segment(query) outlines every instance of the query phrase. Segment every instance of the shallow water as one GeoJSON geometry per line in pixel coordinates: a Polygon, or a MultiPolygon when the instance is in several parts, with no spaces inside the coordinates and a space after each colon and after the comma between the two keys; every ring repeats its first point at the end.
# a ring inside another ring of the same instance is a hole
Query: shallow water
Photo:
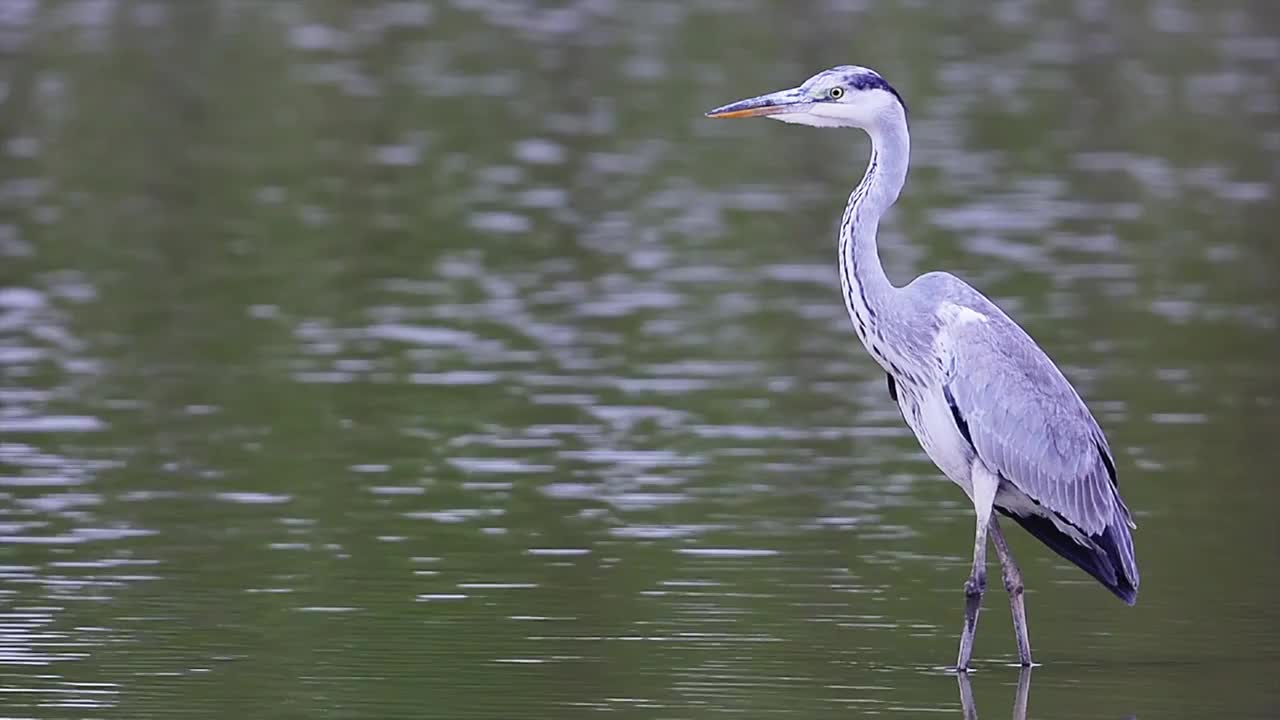
{"type": "MultiPolygon", "coordinates": [[[[968,279],[1015,315],[1063,367],[1107,429],[1136,521],[1143,594],[1130,609],[1020,532],[1011,539],[1024,570],[1037,667],[1027,683],[1029,718],[1256,718],[1280,714],[1280,534],[1275,523],[1280,331],[1276,195],[1280,162],[1280,13],[1264,2],[999,3],[983,14],[954,4],[646,2],[141,2],[0,2],[0,715],[19,717],[577,717],[612,711],[634,717],[964,715],[953,661],[973,526],[966,500],[925,459],[843,316],[834,264],[834,224],[866,157],[863,137],[760,122],[712,123],[700,113],[725,101],[794,84],[821,67],[853,61],[880,68],[911,102],[914,154],[908,189],[880,236],[893,279],[944,267],[968,279]]],[[[992,587],[978,638],[971,713],[1003,718],[1015,707],[1019,678],[1004,596],[992,587]]]]}

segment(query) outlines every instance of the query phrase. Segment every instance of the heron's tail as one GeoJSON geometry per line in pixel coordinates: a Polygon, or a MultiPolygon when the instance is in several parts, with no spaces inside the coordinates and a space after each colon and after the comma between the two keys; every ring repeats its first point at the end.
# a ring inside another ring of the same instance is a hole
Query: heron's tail
{"type": "Polygon", "coordinates": [[[1083,544],[1058,528],[1052,520],[1042,515],[1034,514],[1023,516],[996,506],[997,510],[1016,521],[1028,532],[1064,558],[1081,568],[1128,605],[1136,604],[1139,578],[1127,514],[1118,509],[1112,521],[1100,534],[1089,536],[1089,544],[1083,544]]]}

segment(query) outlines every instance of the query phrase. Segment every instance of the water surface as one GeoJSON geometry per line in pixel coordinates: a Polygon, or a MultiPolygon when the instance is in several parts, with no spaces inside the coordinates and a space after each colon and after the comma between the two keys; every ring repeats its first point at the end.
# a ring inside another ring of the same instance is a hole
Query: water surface
{"type": "MultiPolygon", "coordinates": [[[[834,263],[835,222],[868,150],[858,133],[703,120],[707,107],[796,83],[822,67],[851,62],[876,66],[909,98],[915,152],[909,186],[880,235],[892,279],[946,267],[994,297],[1046,347],[1091,404],[1116,452],[1143,575],[1139,606],[1129,609],[1022,533],[1010,539],[1024,569],[1036,667],[1027,685],[1030,718],[1262,718],[1280,713],[1280,536],[1274,518],[1280,420],[1277,171],[1280,166],[1280,13],[1264,2],[999,3],[984,11],[945,4],[705,2],[21,2],[0,2],[0,709],[9,717],[566,717],[965,716],[953,662],[972,535],[968,502],[923,457],[843,315],[834,263]]],[[[979,633],[971,715],[1008,716],[1020,689],[1004,596],[993,586],[979,633]]]]}

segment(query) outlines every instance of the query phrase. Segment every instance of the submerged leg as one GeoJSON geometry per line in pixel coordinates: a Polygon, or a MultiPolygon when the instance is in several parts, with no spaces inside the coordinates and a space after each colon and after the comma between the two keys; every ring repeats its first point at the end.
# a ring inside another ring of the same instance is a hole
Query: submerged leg
{"type": "Polygon", "coordinates": [[[1002,568],[1002,577],[1005,588],[1008,592],[1020,664],[1025,667],[1033,665],[1025,611],[1024,590],[1021,574],[999,526],[997,518],[993,516],[990,522],[990,531],[1002,568]]]}
{"type": "Polygon", "coordinates": [[[986,580],[986,543],[995,493],[999,482],[998,477],[987,470],[981,462],[975,459],[971,475],[973,489],[972,498],[977,516],[973,557],[971,572],[964,585],[965,599],[965,612],[956,670],[963,672],[967,671],[972,654],[973,642],[986,580]]]}
{"type": "MultiPolygon", "coordinates": [[[[1024,666],[1020,670],[1012,712],[1012,720],[1027,720],[1028,703],[1032,669],[1028,666],[1024,666]]],[[[957,675],[963,716],[964,720],[978,720],[978,713],[968,672],[959,672],[957,675]]]]}
{"type": "Polygon", "coordinates": [[[956,674],[959,687],[963,716],[965,720],[978,720],[978,715],[975,703],[971,684],[969,674],[965,672],[960,672],[956,674]]]}
{"type": "Polygon", "coordinates": [[[1019,678],[1013,711],[1013,720],[1026,720],[1027,714],[1031,676],[1032,671],[1030,665],[1024,665],[1020,670],[1019,678]]]}

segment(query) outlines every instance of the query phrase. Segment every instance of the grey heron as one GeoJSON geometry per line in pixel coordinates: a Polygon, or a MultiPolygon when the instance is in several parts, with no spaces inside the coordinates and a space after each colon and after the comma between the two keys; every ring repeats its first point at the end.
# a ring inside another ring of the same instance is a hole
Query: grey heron
{"type": "Polygon", "coordinates": [[[888,392],[931,460],[970,497],[977,516],[972,566],[964,587],[964,616],[956,668],[968,670],[986,578],[986,546],[990,536],[1001,562],[1003,583],[1009,595],[1020,664],[1032,665],[1021,575],[994,511],[1013,520],[1055,552],[1084,570],[1129,606],[1136,602],[1139,578],[1130,529],[1136,527],[1118,489],[1114,457],[1102,431],[1078,393],[1030,336],[984,295],[950,273],[929,272],[898,288],[889,281],[877,253],[877,229],[882,216],[900,195],[908,169],[910,144],[906,107],[899,93],[872,69],[856,66],[839,66],[814,75],[798,87],[745,99],[707,112],[710,118],[768,117],[785,122],[821,127],[862,128],[872,139],[869,163],[863,178],[850,195],[839,226],[838,259],[842,297],[859,339],[887,374],[888,392]]]}

